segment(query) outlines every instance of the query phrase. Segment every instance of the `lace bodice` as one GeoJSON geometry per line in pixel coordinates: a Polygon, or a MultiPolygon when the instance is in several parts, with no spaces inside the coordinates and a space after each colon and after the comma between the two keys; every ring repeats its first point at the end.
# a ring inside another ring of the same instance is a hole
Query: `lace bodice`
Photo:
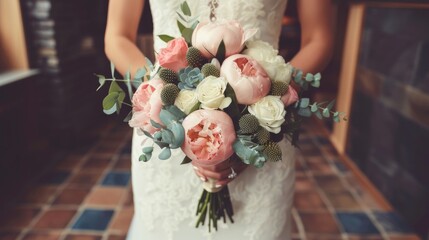
{"type": "MultiPolygon", "coordinates": [[[[287,0],[218,0],[219,6],[216,11],[217,19],[231,19],[239,21],[245,29],[254,28],[259,30],[253,38],[263,40],[271,44],[277,49],[281,30],[281,22],[286,6],[287,0]]],[[[151,9],[153,18],[154,30],[154,36],[165,34],[175,37],[180,35],[176,22],[177,16],[176,12],[183,0],[150,0],[151,9]]],[[[187,0],[193,15],[198,17],[200,21],[209,20],[210,10],[208,4],[209,0],[187,0]]],[[[165,43],[161,41],[158,37],[155,37],[155,50],[157,53],[160,48],[165,46],[165,43]]]]}

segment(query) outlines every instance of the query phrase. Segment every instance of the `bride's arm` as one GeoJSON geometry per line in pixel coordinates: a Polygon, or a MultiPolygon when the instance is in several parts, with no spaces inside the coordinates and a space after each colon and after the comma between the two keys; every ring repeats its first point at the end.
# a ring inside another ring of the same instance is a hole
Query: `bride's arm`
{"type": "Polygon", "coordinates": [[[143,54],[136,45],[137,31],[144,5],[144,0],[110,0],[108,14],[105,36],[105,52],[108,58],[114,63],[117,70],[122,74],[129,70],[131,70],[132,75],[139,68],[143,67],[146,62],[143,54]]]}
{"type": "Polygon", "coordinates": [[[301,26],[301,49],[291,61],[292,66],[302,70],[304,72],[310,72],[314,73],[322,71],[325,68],[332,56],[335,34],[336,10],[335,4],[333,0],[298,0],[298,9],[299,19],[301,26]]]}

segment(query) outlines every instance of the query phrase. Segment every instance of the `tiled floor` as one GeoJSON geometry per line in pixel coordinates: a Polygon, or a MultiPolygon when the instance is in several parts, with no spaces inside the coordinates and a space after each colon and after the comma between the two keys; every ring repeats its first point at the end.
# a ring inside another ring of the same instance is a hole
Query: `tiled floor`
{"type": "MultiPolygon", "coordinates": [[[[31,186],[31,190],[14,205],[9,207],[9,212],[0,215],[0,239],[49,240],[97,240],[101,239],[112,240],[125,239],[126,234],[133,214],[133,206],[130,182],[130,143],[131,131],[127,126],[109,126],[104,129],[104,137],[85,153],[73,153],[57,165],[31,186]]],[[[297,171],[295,199],[293,213],[293,239],[298,240],[314,240],[318,239],[333,240],[374,240],[385,239],[398,240],[419,239],[396,213],[384,210],[358,183],[354,177],[339,160],[333,148],[320,132],[308,128],[302,136],[301,152],[298,156],[296,167],[297,171]]]]}

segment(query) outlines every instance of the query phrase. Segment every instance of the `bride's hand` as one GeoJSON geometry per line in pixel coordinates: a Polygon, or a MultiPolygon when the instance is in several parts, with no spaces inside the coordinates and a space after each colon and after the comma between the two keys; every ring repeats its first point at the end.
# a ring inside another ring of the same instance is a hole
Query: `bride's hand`
{"type": "Polygon", "coordinates": [[[207,181],[208,177],[216,180],[216,185],[224,186],[236,178],[242,172],[246,169],[247,165],[238,160],[227,160],[217,165],[211,166],[203,166],[192,163],[196,173],[201,179],[203,181],[207,181]],[[231,167],[237,173],[236,177],[231,179],[227,177],[232,173],[231,167]]]}

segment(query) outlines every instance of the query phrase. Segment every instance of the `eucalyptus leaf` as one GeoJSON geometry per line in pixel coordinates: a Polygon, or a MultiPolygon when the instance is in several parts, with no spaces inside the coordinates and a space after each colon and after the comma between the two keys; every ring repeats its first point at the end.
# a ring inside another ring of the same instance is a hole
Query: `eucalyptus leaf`
{"type": "Polygon", "coordinates": [[[329,109],[325,108],[324,108],[322,112],[323,117],[328,118],[330,117],[330,113],[329,109]]]}
{"type": "Polygon", "coordinates": [[[146,156],[147,155],[144,154],[140,155],[139,160],[139,161],[146,162],[149,160],[146,156]]]}
{"type": "Polygon", "coordinates": [[[339,121],[340,123],[340,120],[339,116],[333,116],[333,121],[338,123],[339,121]]]}
{"type": "Polygon", "coordinates": [[[192,42],[192,35],[194,30],[190,28],[185,28],[184,30],[183,28],[182,35],[182,36],[188,44],[191,44],[192,42]]]}
{"type": "Polygon", "coordinates": [[[185,118],[186,116],[187,115],[176,106],[174,105],[168,105],[170,106],[165,106],[165,109],[176,117],[176,120],[180,120],[185,118]]]}
{"type": "Polygon", "coordinates": [[[199,23],[199,21],[196,21],[192,24],[191,29],[195,29],[199,23]]]}
{"type": "Polygon", "coordinates": [[[132,119],[133,113],[133,111],[130,111],[124,119],[123,122],[128,122],[132,119]]]}
{"type": "Polygon", "coordinates": [[[158,35],[159,38],[163,41],[167,43],[172,40],[174,39],[174,37],[167,35],[158,35]]]}
{"type": "Polygon", "coordinates": [[[154,133],[153,138],[154,138],[158,140],[160,140],[162,137],[161,131],[158,131],[154,133]]]}
{"type": "Polygon", "coordinates": [[[315,113],[318,109],[318,107],[317,103],[313,103],[310,108],[311,112],[315,113]]]}
{"type": "Polygon", "coordinates": [[[115,66],[113,62],[110,62],[111,73],[112,79],[115,79],[115,74],[114,76],[115,70],[115,66]]]}
{"type": "Polygon", "coordinates": [[[123,92],[122,88],[119,85],[116,81],[112,81],[110,85],[109,92],[109,93],[116,92],[123,92]]]}
{"type": "Polygon", "coordinates": [[[105,110],[107,109],[103,109],[103,111],[106,115],[110,115],[116,112],[117,110],[117,106],[115,103],[112,108],[105,110]]]}
{"type": "Polygon", "coordinates": [[[130,71],[126,71],[128,72],[125,75],[125,84],[126,84],[129,97],[130,101],[132,101],[133,94],[131,82],[131,76],[130,71]]]}
{"type": "Polygon", "coordinates": [[[146,136],[152,139],[153,139],[153,136],[148,132],[144,130],[141,131],[144,133],[145,137],[146,136]]]}
{"type": "Polygon", "coordinates": [[[139,88],[139,87],[143,82],[141,78],[139,79],[135,79],[131,82],[133,86],[137,89],[139,88]]]}
{"type": "Polygon", "coordinates": [[[312,82],[314,79],[314,75],[310,73],[307,73],[305,77],[305,80],[308,82],[312,82]]]}
{"type": "Polygon", "coordinates": [[[144,78],[145,75],[147,71],[145,68],[139,68],[136,72],[134,78],[135,79],[140,79],[144,78]]]}
{"type": "Polygon", "coordinates": [[[323,117],[319,109],[315,114],[317,118],[322,119],[323,119],[323,117]]]}
{"type": "Polygon", "coordinates": [[[185,156],[181,163],[181,165],[187,164],[192,162],[192,160],[187,156],[185,156]]]}
{"type": "Polygon", "coordinates": [[[311,112],[309,108],[301,108],[298,110],[298,114],[301,116],[305,117],[309,117],[311,116],[311,112]]]}
{"type": "Polygon", "coordinates": [[[316,80],[312,82],[311,85],[312,86],[316,88],[319,88],[320,86],[320,81],[316,80]]]}
{"type": "Polygon", "coordinates": [[[100,84],[98,88],[95,90],[97,91],[105,84],[106,80],[105,76],[101,75],[95,75],[97,76],[99,80],[99,84],[100,84]]]}
{"type": "Polygon", "coordinates": [[[144,152],[142,153],[148,154],[153,152],[154,148],[151,146],[147,147],[144,147],[142,151],[144,152]]]}
{"type": "Polygon", "coordinates": [[[154,66],[152,62],[149,58],[145,57],[147,67],[151,70],[155,67],[154,66]]]}
{"type": "Polygon", "coordinates": [[[102,105],[104,110],[108,110],[112,108],[116,103],[118,99],[119,95],[119,93],[117,92],[110,92],[103,100],[102,105]]]}
{"type": "Polygon", "coordinates": [[[181,11],[182,11],[184,15],[189,16],[191,16],[191,11],[187,2],[185,1],[181,4],[180,8],[181,6],[181,11]]]}
{"type": "Polygon", "coordinates": [[[167,110],[163,108],[163,110],[162,108],[159,114],[159,117],[162,123],[167,126],[169,124],[173,121],[175,120],[178,121],[177,117],[173,114],[167,110]]]}
{"type": "Polygon", "coordinates": [[[180,32],[181,34],[186,27],[178,20],[177,19],[177,24],[180,32]]]}
{"type": "Polygon", "coordinates": [[[171,131],[167,129],[163,129],[162,131],[161,129],[162,141],[170,144],[172,144],[173,143],[175,139],[174,140],[174,136],[172,132],[173,131],[171,131]]]}
{"type": "Polygon", "coordinates": [[[300,108],[306,108],[308,107],[310,102],[309,98],[303,98],[301,99],[299,104],[300,108]]]}
{"type": "Polygon", "coordinates": [[[326,108],[330,111],[333,107],[336,101],[337,100],[332,100],[327,106],[326,108]]]}
{"type": "Polygon", "coordinates": [[[169,147],[169,144],[164,142],[155,140],[154,143],[158,145],[160,148],[164,148],[169,147]]]}
{"type": "Polygon", "coordinates": [[[125,96],[125,92],[119,92],[119,93],[116,104],[117,106],[117,113],[119,114],[123,103],[126,95],[125,96]]]}
{"type": "Polygon", "coordinates": [[[161,129],[164,127],[162,125],[156,122],[152,119],[150,119],[150,121],[151,125],[155,128],[161,129]]]}
{"type": "Polygon", "coordinates": [[[173,133],[174,137],[173,141],[170,146],[173,150],[174,149],[181,147],[184,141],[185,137],[185,131],[183,127],[179,122],[175,121],[173,121],[168,125],[168,129],[173,133]]]}
{"type": "Polygon", "coordinates": [[[320,81],[321,79],[321,75],[322,74],[318,73],[314,75],[314,81],[320,81]]]}
{"type": "Polygon", "coordinates": [[[166,147],[162,149],[158,157],[161,160],[168,160],[171,156],[171,152],[170,148],[166,147]]]}

